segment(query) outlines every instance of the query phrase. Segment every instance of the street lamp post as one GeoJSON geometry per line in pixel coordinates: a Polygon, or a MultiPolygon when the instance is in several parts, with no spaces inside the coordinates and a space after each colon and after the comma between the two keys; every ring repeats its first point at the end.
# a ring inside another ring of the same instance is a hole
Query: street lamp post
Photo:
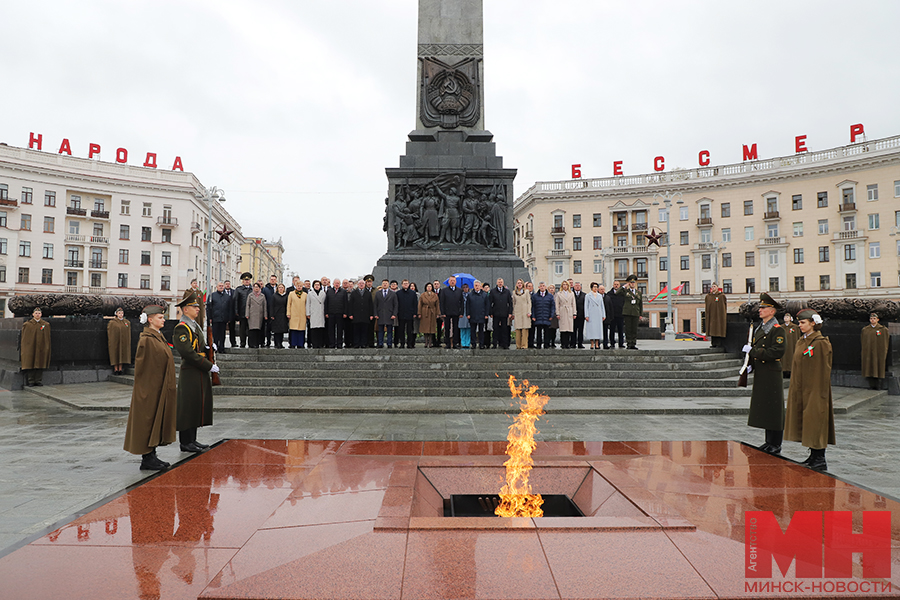
{"type": "Polygon", "coordinates": [[[210,188],[204,188],[204,193],[203,200],[207,202],[208,206],[207,246],[206,284],[206,288],[207,296],[211,291],[211,274],[212,252],[212,208],[215,201],[221,202],[225,201],[224,191],[214,186],[210,188]]]}
{"type": "Polygon", "coordinates": [[[673,266],[671,259],[671,209],[673,199],[678,198],[676,204],[680,205],[684,203],[681,192],[666,192],[665,194],[657,193],[654,194],[654,199],[662,201],[666,208],[666,219],[667,227],[666,231],[667,253],[667,312],[665,336],[665,340],[675,340],[675,332],[673,328],[672,301],[672,281],[671,274],[673,266]]]}

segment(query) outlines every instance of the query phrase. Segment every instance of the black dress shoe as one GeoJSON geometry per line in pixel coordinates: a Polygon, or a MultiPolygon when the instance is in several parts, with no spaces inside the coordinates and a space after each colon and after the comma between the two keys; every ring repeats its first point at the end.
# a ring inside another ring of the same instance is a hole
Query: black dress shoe
{"type": "Polygon", "coordinates": [[[769,454],[778,455],[781,453],[782,447],[780,446],[769,445],[769,449],[765,451],[769,453],[769,454]]]}
{"type": "Polygon", "coordinates": [[[193,441],[192,444],[198,447],[203,450],[207,449],[211,446],[198,442],[200,441],[193,441]]]}
{"type": "Polygon", "coordinates": [[[824,456],[818,456],[813,458],[805,465],[809,468],[816,471],[823,472],[827,470],[827,464],[824,456]]]}
{"type": "Polygon", "coordinates": [[[43,386],[43,383],[41,382],[36,382],[32,385],[37,386],[43,386]]]}
{"type": "Polygon", "coordinates": [[[180,448],[182,452],[199,453],[204,450],[198,446],[193,442],[186,444],[180,444],[180,448]]]}
{"type": "Polygon", "coordinates": [[[160,460],[155,454],[148,456],[143,456],[141,461],[140,470],[163,470],[170,467],[170,463],[160,460]]]}
{"type": "Polygon", "coordinates": [[[758,450],[768,453],[770,452],[771,446],[769,443],[764,443],[758,447],[758,450]]]}

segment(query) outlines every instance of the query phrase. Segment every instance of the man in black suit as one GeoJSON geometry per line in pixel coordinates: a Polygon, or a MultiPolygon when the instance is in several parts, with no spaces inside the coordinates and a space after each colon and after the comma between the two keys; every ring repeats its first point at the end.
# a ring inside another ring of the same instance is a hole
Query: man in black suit
{"type": "Polygon", "coordinates": [[[583,334],[585,322],[585,311],[584,313],[585,294],[582,290],[582,286],[580,282],[574,282],[573,287],[573,292],[575,299],[576,311],[573,323],[574,327],[574,340],[577,348],[583,349],[583,334]]]}
{"type": "Polygon", "coordinates": [[[264,332],[265,347],[271,347],[272,337],[271,325],[274,320],[273,313],[273,300],[277,289],[278,279],[276,275],[269,275],[269,282],[263,287],[262,291],[267,300],[267,306],[269,317],[264,323],[263,333],[264,332]]]}
{"type": "MultiPolygon", "coordinates": [[[[227,326],[229,332],[230,346],[233,347],[237,346],[237,322],[235,318],[234,311],[232,311],[232,314],[227,326]]],[[[230,280],[226,280],[224,283],[224,290],[232,302],[232,307],[233,309],[235,300],[234,291],[231,286],[230,280]]]]}
{"type": "Polygon", "coordinates": [[[235,291],[234,303],[235,317],[240,326],[240,334],[241,348],[246,347],[248,336],[248,320],[245,313],[248,297],[252,291],[250,284],[253,275],[247,271],[241,274],[241,285],[235,291]]]}
{"type": "Polygon", "coordinates": [[[461,343],[459,325],[459,319],[463,311],[463,297],[462,290],[456,286],[456,278],[452,276],[448,280],[448,286],[441,289],[439,295],[439,303],[441,315],[444,325],[445,348],[461,348],[461,343]]]}
{"type": "Polygon", "coordinates": [[[398,319],[397,340],[394,342],[401,348],[407,347],[414,348],[415,344],[414,320],[418,311],[418,302],[416,292],[410,289],[410,284],[408,280],[404,279],[401,284],[401,289],[397,291],[398,305],[398,319]]]}
{"type": "Polygon", "coordinates": [[[344,339],[344,319],[347,313],[348,292],[342,288],[340,279],[335,278],[332,285],[326,289],[325,313],[326,313],[326,325],[328,340],[328,347],[340,349],[342,347],[344,339]]]}
{"type": "Polygon", "coordinates": [[[393,348],[393,332],[394,328],[397,323],[398,307],[398,299],[396,294],[393,290],[389,289],[389,281],[384,278],[380,289],[375,292],[374,301],[374,311],[377,334],[377,348],[383,348],[385,340],[385,331],[386,333],[386,342],[388,348],[393,348]]]}
{"type": "Polygon", "coordinates": [[[510,329],[509,322],[510,316],[513,312],[513,304],[511,291],[504,286],[504,279],[498,278],[496,287],[490,291],[490,296],[491,314],[493,318],[493,324],[495,343],[504,349],[508,349],[510,345],[510,329]]]}
{"type": "Polygon", "coordinates": [[[618,344],[619,348],[625,348],[625,329],[623,312],[625,301],[625,296],[619,293],[621,286],[618,281],[613,281],[613,288],[608,295],[610,299],[612,307],[612,320],[607,316],[607,322],[609,327],[608,336],[610,346],[614,348],[616,345],[616,334],[618,334],[618,344]]]}
{"type": "Polygon", "coordinates": [[[358,281],[358,287],[349,294],[348,307],[348,313],[353,326],[354,344],[354,348],[363,348],[367,347],[367,335],[370,325],[374,320],[374,309],[372,295],[370,291],[366,289],[366,282],[363,278],[358,281]]]}

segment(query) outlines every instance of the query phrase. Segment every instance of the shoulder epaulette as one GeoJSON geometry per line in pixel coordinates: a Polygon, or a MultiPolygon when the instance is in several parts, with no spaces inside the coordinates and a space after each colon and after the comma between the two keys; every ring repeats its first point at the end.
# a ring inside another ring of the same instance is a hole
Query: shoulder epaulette
{"type": "Polygon", "coordinates": [[[775,325],[774,323],[774,327],[780,328],[782,326],[776,323],[775,325]]]}

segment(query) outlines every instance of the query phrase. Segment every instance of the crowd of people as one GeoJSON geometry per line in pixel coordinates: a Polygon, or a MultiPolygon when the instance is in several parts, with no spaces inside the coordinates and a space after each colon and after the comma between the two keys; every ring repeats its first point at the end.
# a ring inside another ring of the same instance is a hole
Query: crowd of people
{"type": "MultiPolygon", "coordinates": [[[[516,348],[583,348],[586,340],[591,349],[623,347],[636,348],[636,328],[641,306],[633,275],[622,285],[616,281],[608,293],[603,285],[591,283],[587,292],[578,281],[563,281],[558,289],[541,281],[536,288],[520,279],[511,290],[501,278],[493,284],[477,280],[458,282],[455,277],[425,283],[421,290],[415,282],[384,279],[377,287],[373,275],[357,279],[323,278],[312,281],[295,277],[288,288],[272,274],[268,283],[253,282],[250,272],[241,275],[241,285],[233,289],[230,281],[221,282],[206,300],[205,313],[198,318],[211,325],[215,346],[224,349],[228,340],[231,347],[318,348],[414,348],[420,339],[426,348],[510,348],[514,338],[516,348]]],[[[184,295],[185,300],[202,298],[195,279],[184,295]]]]}

